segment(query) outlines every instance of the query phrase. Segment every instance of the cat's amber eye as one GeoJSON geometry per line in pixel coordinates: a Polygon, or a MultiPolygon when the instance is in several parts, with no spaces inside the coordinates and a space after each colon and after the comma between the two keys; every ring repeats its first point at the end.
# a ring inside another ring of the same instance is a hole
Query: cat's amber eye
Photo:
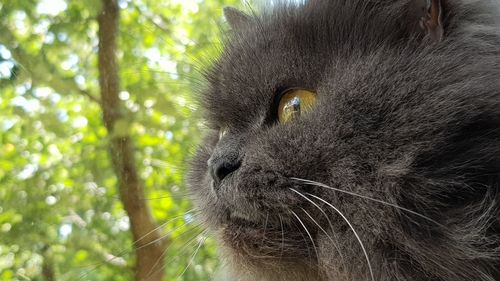
{"type": "Polygon", "coordinates": [[[308,111],[313,107],[316,102],[316,94],[310,90],[300,89],[292,89],[283,94],[279,102],[278,111],[278,119],[280,123],[284,123],[289,122],[297,118],[302,114],[308,111]]]}

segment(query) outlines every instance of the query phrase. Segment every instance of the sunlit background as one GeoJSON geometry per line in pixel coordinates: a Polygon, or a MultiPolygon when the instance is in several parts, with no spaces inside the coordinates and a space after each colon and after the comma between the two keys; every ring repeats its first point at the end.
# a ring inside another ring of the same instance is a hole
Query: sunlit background
{"type": "MultiPolygon", "coordinates": [[[[102,9],[101,0],[66,1],[62,0],[1,0],[0,5],[0,280],[134,280],[135,254],[130,222],[119,194],[118,179],[112,165],[109,150],[111,139],[116,137],[108,132],[103,123],[98,70],[98,16],[102,9]]],[[[130,137],[134,148],[135,164],[144,193],[144,200],[165,244],[164,263],[155,266],[154,270],[165,269],[164,280],[211,280],[218,263],[214,243],[211,239],[206,240],[194,217],[185,186],[186,161],[198,142],[203,128],[194,95],[203,87],[200,73],[220,51],[219,36],[227,27],[222,16],[222,7],[226,5],[247,7],[238,0],[119,0],[120,13],[117,55],[119,67],[120,88],[119,95],[123,117],[115,126],[113,133],[130,137]]]]}

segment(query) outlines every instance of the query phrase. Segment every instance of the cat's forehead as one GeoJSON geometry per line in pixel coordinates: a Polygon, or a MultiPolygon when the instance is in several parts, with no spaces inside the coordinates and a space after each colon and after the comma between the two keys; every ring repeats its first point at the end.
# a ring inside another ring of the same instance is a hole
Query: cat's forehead
{"type": "Polygon", "coordinates": [[[263,25],[258,24],[242,33],[234,33],[227,44],[224,52],[215,65],[209,75],[210,86],[205,98],[205,104],[210,114],[210,118],[219,123],[234,121],[238,123],[252,123],[263,119],[268,113],[275,97],[282,91],[296,87],[314,89],[324,75],[323,71],[330,60],[327,54],[329,40],[325,37],[319,38],[315,27],[299,25],[295,27],[287,23],[296,19],[292,16],[271,20],[264,16],[258,19],[263,25]],[[318,42],[323,39],[323,43],[318,42]]]}
{"type": "Polygon", "coordinates": [[[209,114],[209,119],[218,124],[234,121],[236,123],[253,123],[265,116],[280,90],[295,87],[317,89],[326,78],[330,79],[336,65],[341,64],[359,63],[357,58],[380,49],[380,45],[396,45],[408,39],[411,24],[405,24],[404,18],[408,16],[401,11],[400,6],[386,2],[367,1],[363,6],[357,1],[348,2],[342,1],[312,1],[307,4],[287,5],[273,8],[259,15],[253,16],[247,25],[231,32],[226,42],[224,51],[208,75],[210,85],[205,97],[205,106],[209,114]]]}

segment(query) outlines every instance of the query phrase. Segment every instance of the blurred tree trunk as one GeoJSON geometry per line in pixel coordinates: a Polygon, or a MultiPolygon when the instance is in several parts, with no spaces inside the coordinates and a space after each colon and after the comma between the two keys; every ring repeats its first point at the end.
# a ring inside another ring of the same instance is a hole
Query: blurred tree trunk
{"type": "Polygon", "coordinates": [[[136,248],[136,258],[135,281],[162,281],[164,274],[164,265],[163,254],[166,244],[161,238],[161,232],[156,229],[156,225],[146,204],[143,187],[138,175],[132,142],[127,130],[126,121],[119,98],[120,84],[116,57],[117,45],[117,39],[119,28],[119,8],[116,0],[102,0],[102,10],[98,17],[99,29],[98,33],[99,41],[98,64],[101,95],[101,104],[104,122],[110,137],[110,153],[115,172],[118,179],[120,196],[130,220],[133,239],[138,242],[134,244],[136,248]]]}
{"type": "Polygon", "coordinates": [[[42,250],[42,255],[43,259],[42,266],[42,271],[43,279],[46,281],[56,281],[54,270],[54,267],[52,257],[50,251],[50,246],[46,245],[45,245],[42,250]]]}

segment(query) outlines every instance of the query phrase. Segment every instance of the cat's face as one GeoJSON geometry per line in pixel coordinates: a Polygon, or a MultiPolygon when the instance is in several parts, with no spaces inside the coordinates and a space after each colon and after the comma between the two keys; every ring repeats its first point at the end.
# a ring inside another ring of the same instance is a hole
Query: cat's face
{"type": "MultiPolygon", "coordinates": [[[[303,6],[283,6],[257,18],[227,10],[227,16],[234,29],[223,54],[208,75],[209,88],[203,98],[209,124],[213,127],[193,161],[190,184],[203,220],[219,239],[228,265],[240,280],[378,280],[468,280],[472,276],[494,276],[498,255],[498,197],[499,151],[500,104],[499,61],[500,47],[460,35],[463,5],[450,5],[442,1],[313,1],[303,6]],[[480,54],[472,48],[484,47],[480,54]]],[[[492,43],[499,42],[497,37],[491,37],[492,43]]]]}

